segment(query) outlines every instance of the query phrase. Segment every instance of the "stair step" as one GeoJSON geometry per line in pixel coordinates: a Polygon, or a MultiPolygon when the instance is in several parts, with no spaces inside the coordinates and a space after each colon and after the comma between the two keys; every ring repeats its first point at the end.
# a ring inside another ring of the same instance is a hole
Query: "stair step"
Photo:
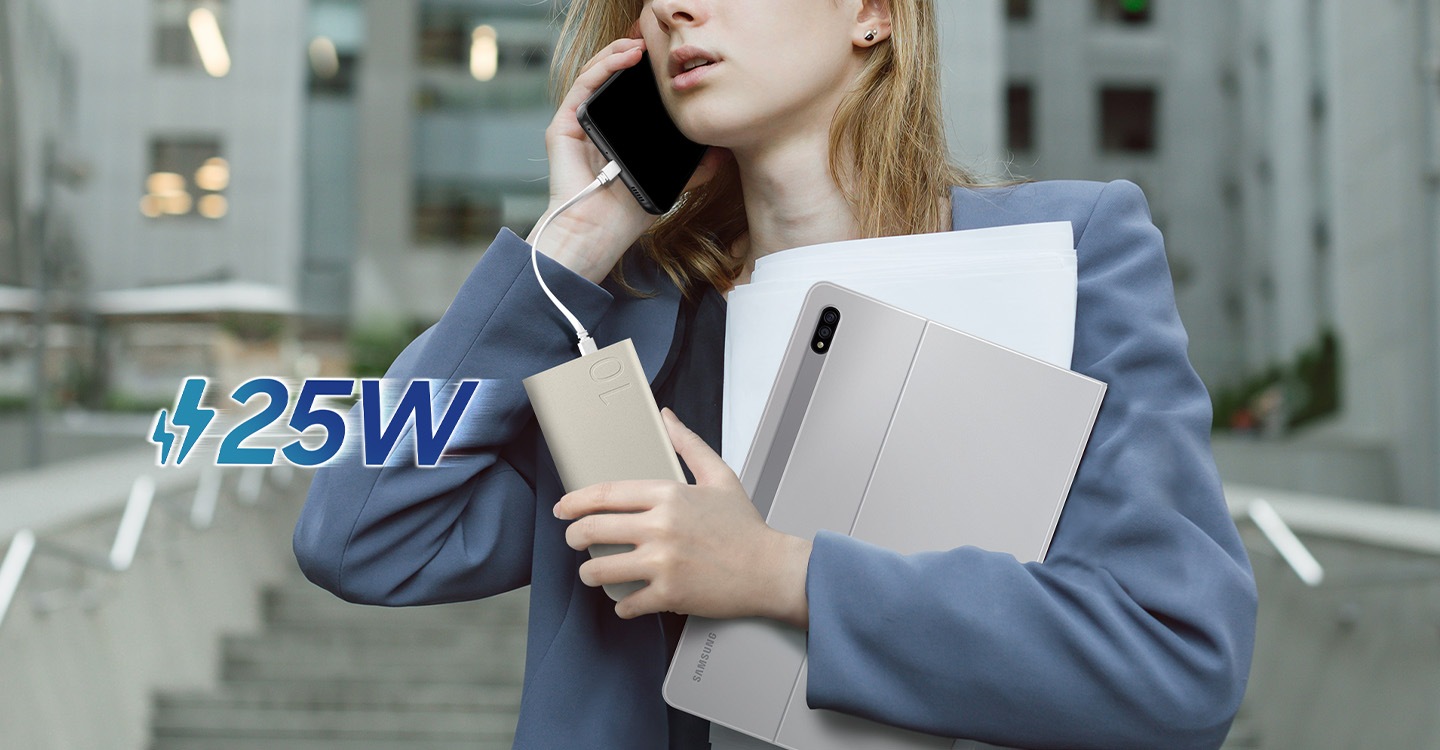
{"type": "Polygon", "coordinates": [[[370,708],[382,710],[413,707],[425,710],[460,709],[474,711],[506,710],[518,712],[521,690],[520,684],[455,684],[433,683],[407,684],[368,682],[351,680],[277,681],[238,680],[224,683],[215,691],[162,692],[156,699],[157,710],[171,708],[228,706],[239,708],[344,708],[351,709],[370,708]]]}
{"type": "Polygon", "coordinates": [[[262,634],[235,636],[228,639],[236,642],[258,640],[274,643],[282,648],[294,648],[309,651],[320,649],[336,650],[415,649],[438,651],[452,649],[468,654],[473,652],[509,648],[518,642],[520,651],[523,656],[527,626],[523,623],[479,625],[436,625],[428,623],[404,627],[375,627],[356,625],[309,626],[288,623],[268,627],[262,634]]]}
{"type": "Polygon", "coordinates": [[[519,708],[479,710],[449,707],[438,709],[411,707],[388,709],[372,707],[242,707],[220,704],[170,704],[157,707],[151,725],[157,737],[166,736],[246,738],[339,738],[380,739],[420,738],[438,740],[461,740],[500,739],[513,734],[519,708]]]}
{"type": "MultiPolygon", "coordinates": [[[[383,645],[368,645],[353,632],[302,631],[270,632],[255,636],[228,636],[223,641],[223,679],[285,679],[348,678],[386,682],[518,683],[523,677],[526,629],[514,626],[475,632],[451,632],[433,642],[383,645]]],[[[408,642],[409,636],[401,633],[395,638],[408,642]]]]}
{"type": "Polygon", "coordinates": [[[265,629],[259,634],[226,636],[222,642],[221,687],[207,692],[165,692],[155,697],[150,750],[501,750],[511,746],[519,709],[526,646],[529,588],[478,601],[422,607],[393,608],[350,604],[305,581],[295,580],[265,590],[265,629]]]}
{"type": "Polygon", "coordinates": [[[343,739],[311,738],[232,738],[210,737],[157,737],[150,746],[150,750],[510,750],[514,739],[476,739],[456,740],[347,738],[343,739]]]}
{"type": "Polygon", "coordinates": [[[524,624],[528,618],[528,588],[477,601],[414,607],[388,607],[356,604],[344,601],[315,586],[306,583],[285,585],[268,589],[263,596],[266,623],[281,624],[407,628],[421,626],[524,624]]]}

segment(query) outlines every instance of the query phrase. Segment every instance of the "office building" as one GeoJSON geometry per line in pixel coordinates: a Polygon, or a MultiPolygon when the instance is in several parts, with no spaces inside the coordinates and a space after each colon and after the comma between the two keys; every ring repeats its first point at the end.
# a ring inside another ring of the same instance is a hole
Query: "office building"
{"type": "MultiPolygon", "coordinates": [[[[1217,453],[1238,479],[1273,486],[1432,506],[1440,504],[1437,341],[1436,119],[1435,2],[1419,0],[1377,5],[1328,0],[1238,0],[1216,3],[1116,0],[1067,2],[1007,1],[1007,137],[1017,172],[1043,178],[1131,179],[1146,189],[1156,224],[1164,231],[1179,306],[1190,336],[1192,360],[1214,394],[1228,394],[1252,382],[1266,387],[1233,414],[1237,425],[1256,431],[1289,432],[1283,441],[1217,444],[1217,453]]],[[[1222,428],[1233,415],[1222,408],[1222,428]]]]}

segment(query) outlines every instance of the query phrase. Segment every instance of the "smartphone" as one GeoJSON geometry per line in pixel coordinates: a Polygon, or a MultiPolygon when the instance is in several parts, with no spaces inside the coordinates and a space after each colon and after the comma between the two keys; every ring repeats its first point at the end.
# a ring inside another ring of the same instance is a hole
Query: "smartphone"
{"type": "Polygon", "coordinates": [[[666,111],[646,52],[637,64],[614,75],[577,108],[577,117],[583,129],[606,158],[619,164],[623,181],[643,208],[651,214],[664,214],[672,208],[706,152],[707,146],[693,142],[683,135],[666,111]]]}

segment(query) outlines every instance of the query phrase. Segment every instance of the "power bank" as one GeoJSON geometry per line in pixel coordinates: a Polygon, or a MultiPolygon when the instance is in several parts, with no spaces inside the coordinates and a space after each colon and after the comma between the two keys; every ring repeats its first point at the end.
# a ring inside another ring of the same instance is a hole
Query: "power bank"
{"type": "MultiPolygon", "coordinates": [[[[669,438],[632,341],[627,339],[527,378],[523,383],[564,487],[568,493],[600,482],[642,479],[664,479],[685,482],[685,476],[669,438]]],[[[642,581],[605,585],[605,591],[615,602],[647,584],[642,581]]],[[[602,544],[589,547],[592,557],[632,551],[633,545],[602,544]]]]}

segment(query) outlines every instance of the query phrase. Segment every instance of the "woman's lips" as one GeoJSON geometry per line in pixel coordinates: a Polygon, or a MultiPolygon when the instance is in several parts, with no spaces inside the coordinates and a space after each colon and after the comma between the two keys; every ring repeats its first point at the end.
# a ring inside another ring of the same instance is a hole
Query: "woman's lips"
{"type": "Polygon", "coordinates": [[[672,86],[675,91],[685,91],[701,83],[721,62],[715,62],[680,73],[672,79],[672,86]]]}

